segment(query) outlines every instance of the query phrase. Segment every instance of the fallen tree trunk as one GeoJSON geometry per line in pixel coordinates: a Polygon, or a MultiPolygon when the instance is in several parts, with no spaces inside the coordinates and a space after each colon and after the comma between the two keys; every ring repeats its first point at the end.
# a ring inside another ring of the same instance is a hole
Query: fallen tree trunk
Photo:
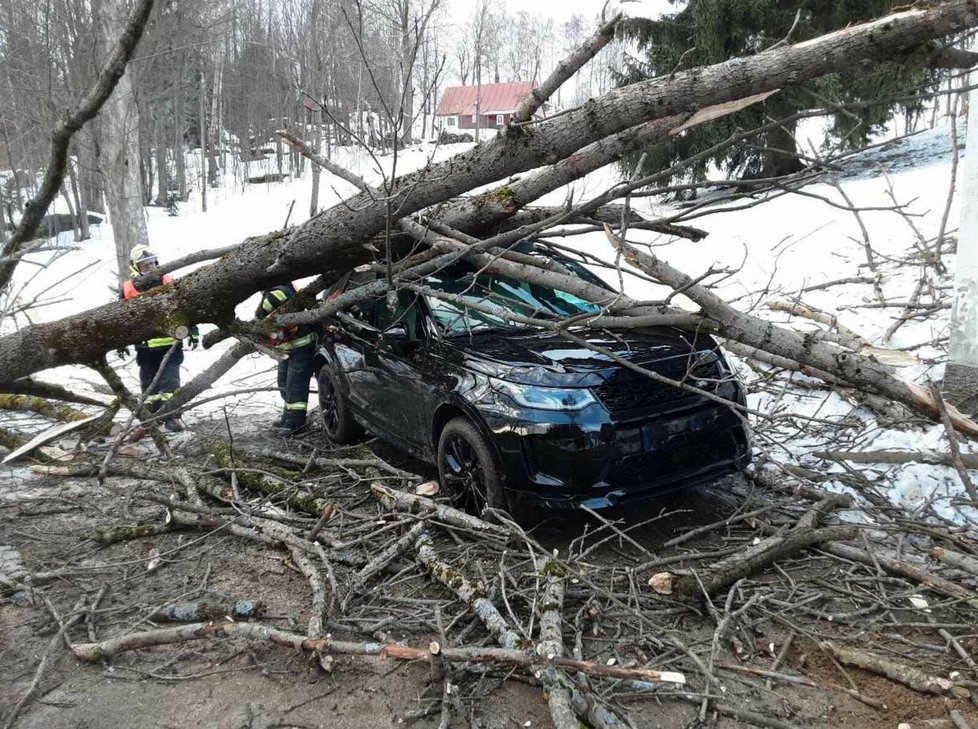
{"type": "Polygon", "coordinates": [[[83,420],[89,417],[87,414],[67,405],[57,405],[43,398],[29,395],[22,395],[0,394],[0,409],[32,412],[51,419],[72,422],[83,420]]]}
{"type": "Polygon", "coordinates": [[[407,493],[385,486],[377,480],[370,484],[371,492],[384,506],[392,510],[415,514],[424,514],[450,525],[497,537],[506,540],[513,536],[509,531],[447,505],[434,502],[426,497],[407,493]]]}
{"type": "Polygon", "coordinates": [[[715,593],[733,584],[738,580],[756,573],[772,563],[813,545],[835,540],[853,538],[856,530],[851,527],[828,527],[820,529],[802,529],[767,538],[748,548],[701,570],[679,576],[673,580],[671,594],[681,597],[691,598],[715,593]]]}
{"type": "MultiPolygon", "coordinates": [[[[254,623],[221,622],[217,623],[201,623],[130,634],[96,643],[82,643],[71,646],[72,653],[81,660],[96,662],[129,651],[195,640],[217,637],[240,638],[262,641],[307,652],[320,652],[326,654],[368,656],[412,661],[429,659],[430,647],[419,648],[397,644],[359,643],[334,640],[330,638],[316,639],[254,623]]],[[[619,679],[652,682],[684,682],[682,674],[639,668],[624,668],[562,657],[555,662],[565,670],[577,673],[619,679]]],[[[441,647],[439,654],[448,662],[496,663],[526,668],[535,666],[539,659],[534,653],[501,648],[441,647]]]]}
{"type": "Polygon", "coordinates": [[[539,636],[537,651],[547,662],[547,666],[542,673],[541,679],[545,687],[549,710],[556,729],[577,729],[578,725],[571,700],[571,692],[561,681],[561,677],[556,668],[555,659],[563,656],[564,650],[562,635],[562,614],[564,590],[563,576],[552,561],[548,563],[543,572],[547,575],[547,583],[539,608],[540,617],[539,636]]]}
{"type": "MultiPolygon", "coordinates": [[[[918,451],[905,451],[881,450],[879,451],[817,451],[812,454],[819,458],[835,461],[845,461],[866,464],[888,464],[899,465],[911,463],[920,463],[934,465],[955,466],[950,454],[918,451]]],[[[966,454],[961,454],[961,459],[965,466],[971,469],[978,469],[978,455],[966,454]]]]}
{"type": "Polygon", "coordinates": [[[866,565],[874,569],[881,569],[890,574],[918,584],[920,586],[951,598],[959,600],[974,608],[978,608],[978,593],[932,573],[919,566],[887,556],[868,552],[850,545],[837,542],[829,542],[821,545],[822,550],[841,558],[866,565]]]}
{"type": "Polygon", "coordinates": [[[260,601],[249,600],[245,599],[233,601],[225,600],[204,599],[193,603],[179,603],[160,607],[148,615],[147,619],[156,622],[175,622],[180,623],[197,622],[229,618],[235,620],[254,620],[259,618],[265,613],[265,605],[260,601]]]}
{"type": "Polygon", "coordinates": [[[853,649],[838,645],[829,641],[824,641],[818,644],[839,661],[847,665],[854,666],[886,677],[919,692],[939,695],[960,694],[966,697],[969,693],[967,689],[955,686],[952,681],[941,677],[929,675],[914,667],[886,658],[869,653],[862,649],[853,649]]]}
{"type": "Polygon", "coordinates": [[[480,585],[471,583],[462,572],[453,568],[440,559],[434,548],[430,534],[421,531],[415,543],[415,549],[419,563],[425,567],[434,579],[453,591],[483,623],[492,636],[503,648],[510,649],[515,648],[521,641],[520,636],[511,629],[495,607],[484,595],[484,588],[480,585]]]}
{"type": "MultiPolygon", "coordinates": [[[[606,227],[606,234],[613,246],[635,267],[682,294],[700,306],[704,315],[717,322],[722,336],[826,372],[855,386],[897,401],[933,419],[941,418],[939,405],[927,388],[894,377],[888,369],[870,359],[775,324],[738,311],[710,289],[651,253],[642,252],[623,242],[606,227]]],[[[973,436],[978,436],[978,424],[956,411],[951,411],[951,421],[956,429],[973,436]]]]}
{"type": "Polygon", "coordinates": [[[978,558],[939,547],[934,547],[930,553],[931,557],[958,569],[970,573],[978,578],[978,558]]]}
{"type": "Polygon", "coordinates": [[[386,213],[392,209],[402,218],[477,187],[541,165],[556,163],[589,144],[648,121],[759,94],[865,62],[906,59],[930,61],[945,49],[930,41],[978,25],[978,10],[970,0],[954,0],[934,7],[907,11],[801,43],[616,89],[575,109],[537,124],[510,128],[504,134],[463,154],[393,181],[393,195],[383,201],[365,191],[286,233],[274,233],[256,238],[227,254],[220,262],[207,266],[152,294],[110,304],[54,323],[34,325],[0,339],[0,377],[6,382],[52,366],[89,361],[108,350],[207,320],[222,325],[231,322],[235,305],[258,289],[317,271],[325,274],[345,272],[363,260],[359,247],[390,224],[386,213]]]}
{"type": "Polygon", "coordinates": [[[1,391],[8,394],[33,396],[51,400],[56,400],[78,404],[100,406],[108,406],[114,401],[114,397],[97,393],[77,393],[55,384],[25,378],[4,384],[1,391]]]}

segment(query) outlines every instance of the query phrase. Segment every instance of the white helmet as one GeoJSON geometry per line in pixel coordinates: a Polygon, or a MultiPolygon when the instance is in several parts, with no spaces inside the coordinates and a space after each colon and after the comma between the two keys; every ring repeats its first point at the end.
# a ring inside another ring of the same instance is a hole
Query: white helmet
{"type": "Polygon", "coordinates": [[[141,275],[140,266],[149,263],[158,263],[157,256],[152,252],[148,246],[144,245],[137,245],[131,251],[129,260],[130,262],[130,272],[135,276],[141,275]]]}

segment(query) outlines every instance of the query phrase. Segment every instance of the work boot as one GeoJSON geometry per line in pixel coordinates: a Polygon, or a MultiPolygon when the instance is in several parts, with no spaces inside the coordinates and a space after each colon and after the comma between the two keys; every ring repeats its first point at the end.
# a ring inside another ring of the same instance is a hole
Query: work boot
{"type": "Polygon", "coordinates": [[[186,430],[186,427],[179,415],[174,415],[164,419],[164,426],[167,431],[174,432],[181,432],[186,430]]]}
{"type": "Polygon", "coordinates": [[[286,434],[296,434],[304,430],[306,426],[306,412],[288,412],[283,417],[280,429],[286,431],[286,434]]]}
{"type": "Polygon", "coordinates": [[[289,414],[287,410],[283,409],[281,413],[278,418],[273,421],[269,425],[273,428],[284,428],[286,424],[286,420],[289,414]]]}

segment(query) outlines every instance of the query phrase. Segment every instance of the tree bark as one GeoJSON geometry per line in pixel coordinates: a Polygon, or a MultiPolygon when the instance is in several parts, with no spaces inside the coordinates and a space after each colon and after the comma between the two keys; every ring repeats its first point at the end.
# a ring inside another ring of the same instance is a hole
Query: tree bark
{"type": "MultiPolygon", "coordinates": [[[[115,244],[117,267],[120,282],[128,277],[129,253],[136,245],[148,245],[148,235],[143,208],[144,195],[140,177],[139,114],[129,75],[122,75],[104,107],[101,120],[102,137],[100,167],[106,187],[106,196],[115,244]]],[[[120,37],[126,17],[126,6],[123,0],[109,0],[103,3],[98,25],[104,38],[120,37]]]]}
{"type": "Polygon", "coordinates": [[[416,50],[415,45],[412,41],[410,9],[412,4],[406,0],[402,0],[398,9],[399,17],[399,32],[401,102],[399,106],[398,113],[400,120],[400,138],[394,142],[406,147],[412,143],[412,131],[414,112],[413,66],[416,50]]]}
{"type": "MultiPolygon", "coordinates": [[[[758,175],[762,178],[770,178],[793,174],[803,170],[805,166],[798,154],[798,146],[796,136],[797,120],[792,120],[771,128],[764,136],[766,148],[763,158],[764,164],[758,175]]],[[[782,108],[775,96],[770,113],[774,119],[782,119],[790,116],[792,109],[782,108]]]]}
{"type": "Polygon", "coordinates": [[[202,212],[207,212],[207,152],[206,154],[207,140],[206,105],[205,88],[205,77],[202,70],[198,75],[199,85],[199,130],[200,153],[200,174],[199,178],[202,212]]]}
{"type": "Polygon", "coordinates": [[[165,142],[165,127],[161,110],[157,106],[158,110],[154,121],[156,170],[158,189],[156,203],[160,206],[167,206],[169,195],[169,178],[167,166],[167,148],[165,142]]]}
{"type": "MultiPolygon", "coordinates": [[[[951,693],[954,686],[953,682],[945,678],[928,674],[912,666],[866,652],[865,650],[846,647],[827,641],[823,641],[818,645],[844,664],[857,667],[886,677],[919,692],[940,695],[951,693]]],[[[967,689],[962,689],[964,696],[968,695],[967,689]]]]}
{"type": "Polygon", "coordinates": [[[173,86],[174,132],[173,146],[175,161],[176,181],[180,199],[182,203],[187,200],[187,191],[184,146],[184,110],[183,79],[185,72],[186,56],[181,53],[178,76],[176,82],[173,86]]]}
{"type": "Polygon", "coordinates": [[[811,41],[616,89],[576,109],[531,127],[513,129],[468,152],[398,179],[390,205],[363,192],[285,234],[275,233],[250,240],[220,262],[194,272],[155,295],[111,304],[57,322],[29,327],[0,339],[0,380],[10,380],[56,365],[87,361],[109,349],[171,330],[175,325],[211,321],[222,324],[232,321],[234,306],[256,290],[316,271],[329,275],[343,272],[363,259],[358,247],[385,228],[384,209],[394,209],[401,218],[477,187],[541,165],[556,163],[591,143],[648,121],[772,90],[843,68],[857,68],[862,62],[902,58],[938,38],[978,25],[978,8],[967,0],[956,0],[933,7],[895,14],[871,23],[851,27],[811,41]]]}
{"type": "Polygon", "coordinates": [[[488,631],[504,649],[514,649],[521,641],[520,636],[509,625],[489,599],[484,596],[483,585],[471,583],[462,572],[453,568],[442,560],[434,548],[430,535],[426,532],[422,532],[414,543],[418,561],[426,568],[432,577],[456,594],[483,623],[488,631]]]}
{"type": "MultiPolygon", "coordinates": [[[[96,662],[127,651],[188,641],[219,637],[241,638],[262,641],[298,650],[336,655],[371,656],[404,660],[428,660],[430,649],[397,644],[359,643],[335,640],[331,638],[313,639],[303,635],[280,630],[257,623],[208,622],[134,633],[94,643],[78,643],[71,646],[73,654],[81,660],[96,662]]],[[[556,661],[561,668],[573,672],[618,679],[652,682],[679,682],[680,673],[641,668],[624,668],[568,658],[561,658],[556,661]]],[[[533,653],[502,648],[464,646],[460,647],[441,647],[440,654],[446,661],[459,662],[497,663],[527,668],[533,667],[539,660],[533,653]]]]}
{"type": "MultiPolygon", "coordinates": [[[[88,240],[91,236],[88,217],[88,211],[85,204],[85,198],[81,191],[79,183],[79,177],[75,172],[75,167],[70,157],[67,163],[67,170],[77,213],[77,218],[81,236],[80,240],[88,240]]],[[[79,157],[76,151],[76,159],[79,157]]]]}
{"type": "Polygon", "coordinates": [[[797,529],[782,535],[769,537],[702,570],[697,570],[688,575],[681,575],[673,582],[672,593],[682,598],[695,598],[706,594],[711,595],[729,586],[742,578],[755,574],[772,563],[812,546],[828,541],[850,539],[855,535],[855,528],[833,526],[819,529],[797,529]]]}
{"type": "MultiPolygon", "coordinates": [[[[318,164],[312,164],[312,179],[310,205],[310,217],[315,216],[318,211],[321,169],[318,164]]],[[[321,152],[322,128],[323,121],[321,112],[317,109],[310,112],[313,123],[313,149],[317,154],[321,152]]]]}
{"type": "Polygon", "coordinates": [[[80,135],[79,154],[79,176],[84,207],[93,212],[104,215],[105,211],[104,196],[104,185],[98,172],[99,168],[100,149],[98,125],[97,120],[93,120],[86,130],[80,135]]]}

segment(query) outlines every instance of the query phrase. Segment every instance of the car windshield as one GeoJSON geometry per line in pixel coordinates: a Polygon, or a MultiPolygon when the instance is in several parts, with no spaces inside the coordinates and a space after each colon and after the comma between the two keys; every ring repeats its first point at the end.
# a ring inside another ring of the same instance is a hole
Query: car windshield
{"type": "Polygon", "coordinates": [[[432,314],[442,332],[448,335],[526,328],[527,323],[510,321],[505,315],[511,313],[523,318],[552,319],[599,311],[599,307],[570,293],[492,273],[478,272],[467,267],[455,267],[444,272],[425,278],[425,285],[440,292],[451,295],[453,301],[430,295],[425,298],[432,314]]]}

